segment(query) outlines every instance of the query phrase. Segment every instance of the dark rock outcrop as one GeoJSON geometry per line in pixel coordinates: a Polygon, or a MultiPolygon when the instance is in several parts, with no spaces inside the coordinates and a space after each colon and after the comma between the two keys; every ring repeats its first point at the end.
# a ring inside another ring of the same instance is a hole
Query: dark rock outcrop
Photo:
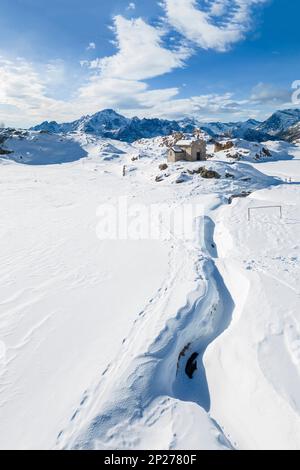
{"type": "Polygon", "coordinates": [[[190,175],[194,175],[197,174],[201,176],[202,178],[211,179],[220,179],[221,177],[221,175],[217,172],[213,170],[207,169],[207,168],[202,166],[192,170],[187,170],[190,175]]]}
{"type": "Polygon", "coordinates": [[[214,152],[218,152],[226,150],[229,150],[234,147],[234,143],[231,141],[227,141],[229,142],[217,142],[215,143],[214,152]]]}
{"type": "Polygon", "coordinates": [[[167,169],[168,167],[169,166],[165,163],[159,165],[159,170],[163,171],[167,169]]]}

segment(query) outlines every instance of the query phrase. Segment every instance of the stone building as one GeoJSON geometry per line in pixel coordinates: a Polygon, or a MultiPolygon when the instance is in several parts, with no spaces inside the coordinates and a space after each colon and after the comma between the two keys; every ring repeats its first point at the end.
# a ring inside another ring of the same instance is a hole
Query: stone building
{"type": "Polygon", "coordinates": [[[206,142],[201,139],[187,139],[185,140],[180,140],[173,146],[169,149],[168,154],[168,162],[187,161],[195,162],[196,161],[202,161],[206,160],[206,142]]]}

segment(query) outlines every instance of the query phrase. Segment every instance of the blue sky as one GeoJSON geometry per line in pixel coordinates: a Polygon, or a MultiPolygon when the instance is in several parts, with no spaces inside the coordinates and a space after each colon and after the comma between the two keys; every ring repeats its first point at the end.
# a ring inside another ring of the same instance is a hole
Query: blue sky
{"type": "Polygon", "coordinates": [[[138,0],[131,2],[127,0],[53,0],[49,2],[34,0],[1,0],[0,33],[0,121],[8,125],[27,126],[46,120],[67,121],[109,107],[129,116],[175,118],[193,115],[202,120],[238,120],[253,117],[262,119],[278,108],[291,107],[291,83],[300,78],[300,65],[299,56],[300,30],[298,26],[300,3],[292,0],[138,0]]]}

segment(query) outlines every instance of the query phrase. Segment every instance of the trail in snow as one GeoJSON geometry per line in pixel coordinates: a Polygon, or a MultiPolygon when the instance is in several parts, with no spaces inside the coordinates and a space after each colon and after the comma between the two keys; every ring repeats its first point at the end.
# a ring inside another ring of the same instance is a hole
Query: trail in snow
{"type": "MultiPolygon", "coordinates": [[[[214,240],[214,223],[210,217],[198,218],[199,231],[195,246],[174,245],[174,261],[167,284],[161,287],[158,294],[147,307],[147,316],[144,311],[134,326],[131,334],[125,340],[116,358],[105,372],[104,377],[87,391],[82,399],[82,403],[74,413],[70,422],[58,435],[57,448],[129,448],[133,445],[138,447],[139,438],[133,439],[130,430],[138,424],[159,399],[159,404],[168,398],[181,403],[194,403],[207,413],[210,409],[210,393],[203,361],[206,350],[230,325],[234,304],[216,264],[218,260],[218,250],[214,240]],[[174,312],[164,313],[170,308],[172,297],[191,273],[194,279],[185,292],[190,291],[184,307],[180,308],[174,317],[174,312]],[[197,369],[192,380],[185,373],[186,363],[193,353],[198,353],[197,362],[197,369]],[[155,340],[147,344],[142,330],[153,331],[155,340]],[[160,332],[157,336],[157,328],[161,324],[160,332]],[[182,350],[186,351],[182,358],[182,350]]],[[[219,425],[206,414],[206,418],[213,427],[221,446],[228,449],[233,447],[221,430],[219,425]]],[[[223,204],[229,209],[227,197],[219,196],[217,204],[210,202],[211,213],[223,204]]],[[[190,201],[199,191],[198,185],[191,189],[185,198],[179,197],[180,204],[186,199],[190,201]]],[[[245,164],[242,171],[247,172],[249,167],[245,164]]],[[[274,179],[272,184],[280,184],[274,179]]],[[[263,181],[264,176],[259,174],[263,181]]]]}
{"type": "MultiPolygon", "coordinates": [[[[187,265],[193,262],[198,287],[188,295],[186,305],[178,311],[175,317],[170,318],[146,352],[142,352],[144,346],[138,344],[139,328],[147,328],[147,320],[142,320],[139,325],[126,340],[115,362],[105,374],[109,378],[106,383],[102,381],[82,398],[81,405],[71,418],[72,424],[58,435],[58,447],[81,448],[107,447],[112,439],[120,432],[120,422],[127,426],[140,421],[148,409],[160,397],[170,398],[187,402],[194,402],[208,412],[210,408],[210,397],[203,360],[204,353],[211,342],[223,332],[230,324],[232,311],[234,307],[233,302],[214,261],[217,256],[217,248],[213,239],[214,223],[209,217],[200,217],[196,225],[199,231],[195,247],[185,248],[188,261],[176,268],[168,283],[160,289],[156,298],[150,302],[151,313],[147,312],[151,322],[155,322],[154,309],[159,316],[168,297],[172,296],[176,283],[187,265]],[[192,380],[188,378],[185,369],[188,358],[194,353],[197,353],[197,369],[192,380]],[[180,357],[182,349],[186,349],[186,356],[180,357]],[[130,366],[125,366],[131,356],[130,366]],[[97,405],[101,406],[99,411],[97,405]]],[[[225,449],[232,447],[215,422],[211,421],[225,449]]],[[[126,442],[122,444],[125,448],[130,444],[126,442]]],[[[140,316],[145,317],[145,310],[140,316]]]]}
{"type": "Polygon", "coordinates": [[[199,277],[202,281],[196,291],[189,294],[187,305],[177,314],[176,319],[170,319],[161,335],[168,335],[168,330],[172,332],[167,348],[159,351],[156,343],[160,344],[161,338],[157,338],[153,346],[154,352],[147,353],[150,357],[159,355],[164,358],[157,368],[154,380],[158,383],[162,382],[164,377],[168,376],[168,370],[172,370],[177,357],[178,368],[168,393],[174,397],[186,401],[193,401],[202,407],[208,412],[210,408],[210,397],[203,359],[204,354],[209,344],[229,326],[234,306],[231,297],[215,264],[214,260],[217,256],[217,248],[213,239],[214,224],[211,218],[206,216],[198,219],[198,243],[203,256],[201,262],[196,264],[199,277]],[[187,361],[194,353],[198,353],[197,362],[197,369],[191,381],[185,371],[187,361]],[[183,358],[178,356],[178,351],[185,351],[183,358]],[[203,282],[206,286],[203,294],[203,282]]]}

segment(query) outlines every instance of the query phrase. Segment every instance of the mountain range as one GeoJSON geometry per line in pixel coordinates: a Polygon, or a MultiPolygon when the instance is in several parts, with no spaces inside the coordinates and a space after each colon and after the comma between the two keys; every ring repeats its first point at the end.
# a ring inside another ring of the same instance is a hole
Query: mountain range
{"type": "Polygon", "coordinates": [[[111,109],[106,109],[91,115],[84,116],[79,119],[69,123],[64,123],[60,124],[55,121],[50,122],[46,121],[38,125],[31,128],[31,130],[55,133],[83,132],[96,135],[102,137],[111,138],[128,142],[132,142],[142,138],[150,138],[169,135],[173,132],[192,132],[196,129],[200,128],[213,138],[218,138],[226,136],[233,138],[242,138],[246,140],[260,142],[268,140],[276,140],[280,139],[284,140],[293,141],[299,139],[300,123],[300,109],[292,109],[277,111],[270,117],[266,121],[262,122],[252,119],[246,121],[225,123],[219,122],[201,122],[193,118],[187,118],[180,120],[167,120],[155,118],[149,119],[145,118],[141,119],[137,117],[129,118],[125,117],[111,109]]]}

